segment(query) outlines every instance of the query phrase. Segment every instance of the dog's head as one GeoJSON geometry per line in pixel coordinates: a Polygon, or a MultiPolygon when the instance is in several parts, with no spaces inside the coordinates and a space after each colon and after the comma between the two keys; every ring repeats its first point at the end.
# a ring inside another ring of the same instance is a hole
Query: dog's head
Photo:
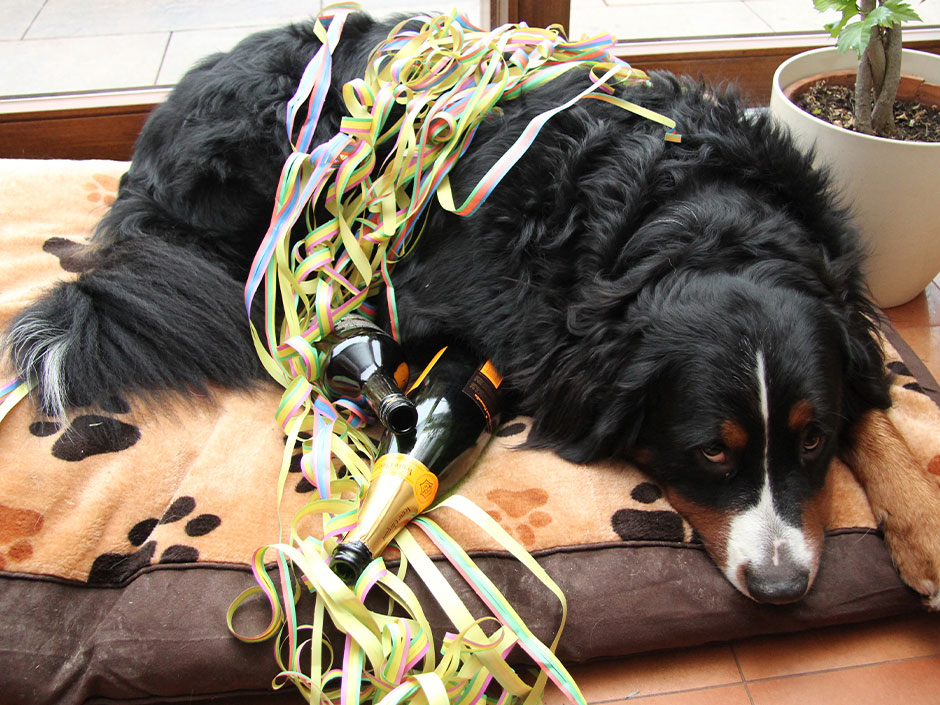
{"type": "Polygon", "coordinates": [[[684,278],[656,296],[643,313],[642,332],[627,360],[621,352],[622,369],[606,402],[609,406],[605,419],[572,445],[574,459],[600,455],[627,456],[660,483],[672,505],[689,521],[724,574],[735,587],[755,601],[780,604],[799,600],[811,586],[819,566],[828,507],[825,489],[828,466],[838,449],[847,421],[868,395],[877,395],[881,377],[873,347],[857,340],[871,333],[854,331],[846,318],[814,297],[787,287],[758,284],[745,277],[723,274],[698,274],[684,278]]]}
{"type": "Polygon", "coordinates": [[[838,447],[843,424],[846,375],[845,336],[835,318],[816,301],[787,289],[762,287],[728,276],[690,280],[687,291],[679,292],[659,314],[648,339],[650,347],[661,347],[662,364],[648,391],[646,418],[636,443],[638,462],[662,484],[671,503],[693,526],[727,579],[744,594],[760,602],[785,603],[800,599],[810,587],[818,569],[828,509],[824,489],[828,466],[838,447]]]}

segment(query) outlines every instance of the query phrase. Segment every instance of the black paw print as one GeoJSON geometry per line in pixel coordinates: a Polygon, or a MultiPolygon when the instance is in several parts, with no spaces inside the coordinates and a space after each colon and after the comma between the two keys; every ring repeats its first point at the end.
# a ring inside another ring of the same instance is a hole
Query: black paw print
{"type": "MultiPolygon", "coordinates": [[[[297,451],[292,456],[288,471],[290,473],[294,473],[301,474],[300,478],[294,488],[295,492],[301,494],[313,492],[316,488],[302,473],[301,465],[302,451],[297,451]]],[[[341,466],[335,468],[337,478],[342,478],[346,476],[347,472],[345,467],[341,466]]]]}
{"type": "MultiPolygon", "coordinates": [[[[157,541],[148,539],[159,525],[177,522],[187,518],[196,510],[196,500],[190,496],[183,496],[176,499],[161,517],[144,519],[133,526],[128,533],[128,539],[131,545],[140,547],[136,551],[126,554],[111,552],[99,555],[94,561],[88,577],[88,582],[92,584],[112,584],[125,582],[141,569],[152,564],[157,551],[157,541]]],[[[195,538],[209,534],[221,525],[221,518],[214,514],[200,514],[189,519],[182,528],[187,536],[195,538]]],[[[199,551],[195,547],[182,544],[173,544],[163,550],[157,562],[162,564],[173,563],[192,563],[199,559],[199,551]]]]}
{"type": "Polygon", "coordinates": [[[927,391],[920,384],[909,369],[903,362],[898,361],[888,362],[887,367],[895,376],[902,377],[911,377],[912,381],[902,383],[903,388],[923,394],[927,395],[927,391]]]}
{"type": "MultiPolygon", "coordinates": [[[[301,474],[300,479],[295,487],[295,492],[302,494],[312,492],[316,489],[313,484],[309,482],[305,476],[301,474]]],[[[302,451],[297,451],[292,456],[289,468],[289,473],[302,473],[301,466],[302,451]]]]}
{"type": "MultiPolygon", "coordinates": [[[[615,533],[626,541],[645,540],[681,542],[685,539],[684,524],[680,515],[673,511],[624,508],[616,511],[611,518],[611,526],[615,533]]],[[[634,487],[630,494],[633,500],[643,505],[651,505],[663,496],[662,488],[650,482],[642,482],[634,487]]]]}
{"type": "MultiPolygon", "coordinates": [[[[117,452],[127,449],[137,443],[141,437],[139,428],[111,416],[93,413],[80,415],[70,420],[69,424],[53,444],[51,452],[54,457],[62,460],[75,462],[97,454],[117,452]]],[[[32,435],[39,437],[51,436],[62,431],[62,424],[57,421],[36,421],[29,426],[29,430],[32,435]]],[[[125,401],[118,399],[113,399],[104,405],[104,411],[117,414],[128,413],[131,409],[125,401]]]]}
{"type": "Polygon", "coordinates": [[[501,424],[496,430],[494,435],[499,438],[507,438],[513,436],[522,434],[528,430],[526,421],[517,417],[505,418],[501,420],[501,424]]]}

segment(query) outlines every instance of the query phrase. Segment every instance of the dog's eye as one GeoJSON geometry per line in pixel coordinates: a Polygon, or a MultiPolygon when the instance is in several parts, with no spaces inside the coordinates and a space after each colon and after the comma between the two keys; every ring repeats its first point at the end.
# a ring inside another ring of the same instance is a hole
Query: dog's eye
{"type": "Polygon", "coordinates": [[[710,446],[706,446],[699,449],[700,453],[708,462],[716,464],[726,464],[728,459],[724,447],[717,445],[710,446]]]}
{"type": "Polygon", "coordinates": [[[823,435],[817,432],[810,430],[806,430],[803,434],[801,442],[803,453],[810,454],[819,449],[823,442],[823,435]]]}

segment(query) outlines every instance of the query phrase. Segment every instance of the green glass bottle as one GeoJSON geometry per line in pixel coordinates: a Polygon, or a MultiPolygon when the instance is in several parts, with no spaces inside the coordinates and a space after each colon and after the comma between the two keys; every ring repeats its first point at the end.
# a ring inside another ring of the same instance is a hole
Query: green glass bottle
{"type": "Polygon", "coordinates": [[[394,433],[406,433],[413,430],[417,421],[417,413],[414,403],[401,391],[409,379],[409,370],[403,351],[395,340],[379,326],[359,314],[349,313],[334,323],[336,338],[328,352],[324,367],[323,379],[330,390],[339,396],[358,397],[363,394],[382,425],[394,433]]]}
{"type": "Polygon", "coordinates": [[[498,418],[500,377],[490,361],[481,365],[465,351],[451,346],[439,352],[412,387],[412,396],[418,412],[417,428],[412,432],[398,435],[386,433],[380,444],[380,456],[374,464],[371,483],[362,501],[355,527],[347,533],[332,553],[330,567],[346,584],[353,585],[367,565],[385,549],[401,528],[430,505],[439,492],[450,487],[465,474],[482,450],[498,418]]]}

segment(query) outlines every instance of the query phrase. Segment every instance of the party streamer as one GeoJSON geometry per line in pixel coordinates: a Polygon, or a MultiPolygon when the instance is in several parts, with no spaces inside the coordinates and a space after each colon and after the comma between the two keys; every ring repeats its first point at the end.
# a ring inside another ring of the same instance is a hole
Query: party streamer
{"type": "MultiPolygon", "coordinates": [[[[332,399],[320,378],[327,339],[338,319],[355,309],[368,313],[370,297],[384,290],[395,337],[398,317],[394,299],[394,265],[417,244],[427,207],[432,201],[461,216],[474,212],[533,143],[546,121],[582,99],[600,99],[663,125],[665,140],[678,141],[673,121],[615,96],[613,86],[648,81],[647,75],[613,56],[614,39],[608,35],[569,42],[559,27],[538,29],[519,24],[483,31],[458,14],[418,17],[398,25],[370,56],[364,75],[340,87],[347,114],[333,138],[315,146],[312,137],[332,79],[332,55],[342,38],[342,27],[354,3],[328,6],[314,24],[320,44],[288,106],[285,130],[295,150],[284,164],[268,230],[255,257],[245,289],[246,312],[262,297],[266,320],[261,331],[251,327],[256,349],[269,373],[286,389],[275,415],[288,437],[277,491],[280,498],[294,447],[302,446],[301,471],[317,491],[276,543],[258,548],[252,563],[257,585],[239,597],[228,611],[230,629],[241,605],[261,594],[269,601],[271,621],[259,635],[238,635],[249,642],[275,638],[275,655],[282,670],[272,681],[275,689],[292,682],[311,702],[368,703],[418,703],[539,702],[549,680],[574,703],[584,703],[576,684],[554,654],[565,618],[550,644],[542,643],[478,566],[435,521],[423,516],[414,522],[486,604],[493,617],[475,620],[406,527],[395,540],[402,560],[394,572],[378,557],[351,589],[329,570],[329,556],[338,538],[355,523],[358,507],[369,480],[377,448],[364,429],[371,419],[361,399],[332,399]],[[454,201],[447,175],[471,143],[478,125],[500,100],[511,100],[574,69],[590,72],[584,92],[533,120],[460,205],[454,201]],[[426,583],[455,628],[436,644],[424,611],[403,577],[409,572],[426,583]],[[506,661],[514,649],[521,649],[540,669],[533,681],[522,678],[506,661]],[[324,639],[327,619],[342,633],[342,649],[324,639]],[[497,625],[488,634],[482,627],[487,620],[497,625]],[[379,165],[376,149],[389,154],[379,165]]],[[[510,553],[557,597],[566,615],[565,596],[529,554],[469,499],[453,496],[439,504],[442,510],[462,512],[510,553]]]]}

